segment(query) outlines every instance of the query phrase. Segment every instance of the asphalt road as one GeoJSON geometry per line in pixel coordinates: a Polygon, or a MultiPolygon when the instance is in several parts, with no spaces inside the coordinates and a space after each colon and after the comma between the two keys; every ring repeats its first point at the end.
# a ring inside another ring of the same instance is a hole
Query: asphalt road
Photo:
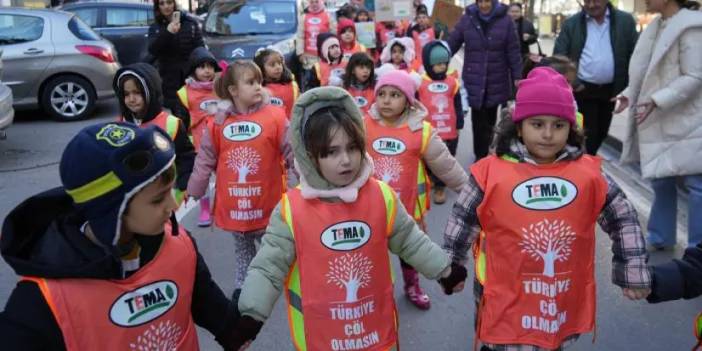
{"type": "MultiPolygon", "coordinates": [[[[591,334],[583,337],[571,350],[689,350],[695,342],[692,335],[694,317],[702,308],[702,300],[679,301],[652,306],[644,302],[632,302],[623,297],[619,288],[611,284],[611,242],[606,234],[598,230],[596,273],[598,298],[597,311],[597,336],[593,343],[591,334]]],[[[60,184],[57,164],[64,146],[81,127],[95,122],[113,119],[118,114],[114,99],[100,104],[94,119],[72,123],[60,123],[49,120],[40,111],[19,112],[17,122],[8,130],[8,139],[0,142],[0,218],[4,218],[9,211],[27,196],[60,184]]],[[[426,312],[417,310],[403,297],[401,280],[396,285],[396,297],[400,321],[400,338],[402,350],[471,350],[474,337],[472,319],[474,310],[470,285],[460,294],[445,297],[436,283],[423,279],[422,283],[432,299],[432,308],[426,312]]],[[[231,293],[234,267],[233,244],[229,234],[213,228],[200,229],[195,226],[196,210],[184,215],[182,223],[192,231],[216,281],[218,281],[227,294],[231,293]]],[[[284,298],[280,298],[273,314],[250,350],[292,350],[285,313],[284,298]]],[[[455,194],[449,192],[448,202],[440,207],[434,204],[428,218],[429,235],[437,242],[442,242],[442,234],[455,194]]],[[[2,261],[0,265],[0,305],[4,305],[17,280],[13,271],[2,261]]],[[[463,165],[468,165],[472,158],[472,148],[469,120],[461,136],[458,158],[463,165]]],[[[200,343],[203,350],[219,350],[217,344],[206,331],[200,330],[200,343]]],[[[652,262],[661,262],[682,254],[678,252],[657,254],[652,257],[652,262]]],[[[399,264],[395,261],[396,276],[400,277],[399,264]]]]}

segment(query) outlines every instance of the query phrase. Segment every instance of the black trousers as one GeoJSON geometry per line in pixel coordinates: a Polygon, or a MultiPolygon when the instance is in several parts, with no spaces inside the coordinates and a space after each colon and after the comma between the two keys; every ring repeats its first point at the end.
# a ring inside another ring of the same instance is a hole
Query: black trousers
{"type": "Polygon", "coordinates": [[[583,115],[586,140],[585,139],[587,153],[591,155],[596,155],[598,150],[606,138],[611,124],[613,111],[615,103],[610,101],[613,96],[613,91],[612,84],[599,85],[584,82],[585,88],[583,91],[575,93],[578,109],[583,115]]]}
{"type": "MultiPolygon", "coordinates": [[[[445,145],[446,144],[449,151],[452,156],[455,156],[456,154],[458,143],[458,138],[453,139],[449,140],[444,140],[445,145]]],[[[427,171],[430,177],[432,184],[435,188],[443,188],[447,185],[443,182],[433,174],[429,168],[427,166],[427,171]]]]}
{"type": "Polygon", "coordinates": [[[496,123],[498,106],[493,107],[478,109],[471,109],[471,115],[474,153],[476,161],[488,155],[489,148],[493,138],[494,132],[494,128],[496,123]]]}

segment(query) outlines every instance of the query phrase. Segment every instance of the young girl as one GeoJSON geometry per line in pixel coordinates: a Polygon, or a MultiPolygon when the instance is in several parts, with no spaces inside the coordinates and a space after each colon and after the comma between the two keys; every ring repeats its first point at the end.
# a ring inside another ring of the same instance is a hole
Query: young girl
{"type": "MultiPolygon", "coordinates": [[[[316,86],[324,86],[329,85],[330,79],[333,77],[339,78],[343,75],[347,62],[343,57],[339,40],[336,36],[330,33],[321,33],[318,38],[318,49],[320,61],[315,64],[316,86]]],[[[315,86],[315,84],[313,83],[308,86],[315,86]]]]}
{"type": "Polygon", "coordinates": [[[389,187],[372,177],[372,163],[365,151],[366,142],[362,118],[350,96],[340,88],[327,87],[310,90],[302,95],[295,105],[291,127],[291,140],[295,156],[296,167],[301,175],[301,187],[288,191],[274,211],[260,250],[254,259],[239,299],[242,315],[235,338],[243,342],[255,337],[262,324],[269,316],[281,291],[285,291],[292,340],[297,350],[338,350],[351,343],[375,350],[397,349],[398,333],[388,250],[416,265],[430,279],[444,278],[440,281],[446,291],[454,291],[456,279],[466,275],[465,270],[449,268],[446,256],[412,220],[389,187]],[[348,335],[354,323],[358,326],[354,335],[348,335]],[[358,311],[352,317],[347,311],[358,311]]]}
{"type": "MultiPolygon", "coordinates": [[[[429,207],[428,195],[429,181],[425,166],[429,167],[434,174],[457,193],[468,180],[467,175],[449,151],[429,122],[424,121],[428,111],[415,97],[418,85],[409,74],[397,69],[380,77],[375,89],[376,101],[366,116],[365,121],[367,133],[367,148],[374,161],[376,177],[391,186],[397,193],[408,212],[423,229],[424,217],[429,207]]],[[[429,297],[424,293],[419,284],[417,271],[409,264],[402,260],[402,266],[405,292],[410,301],[420,309],[428,309],[430,305],[429,297]]]]}
{"type": "Polygon", "coordinates": [[[358,11],[354,20],[354,22],[370,22],[373,20],[371,19],[369,11],[363,8],[358,11]]]}
{"type": "Polygon", "coordinates": [[[346,68],[346,71],[343,77],[343,88],[347,90],[352,97],[363,114],[367,112],[375,100],[374,89],[376,82],[373,59],[366,53],[357,53],[352,55],[346,68]]]}
{"type": "Polygon", "coordinates": [[[285,64],[283,55],[279,51],[269,48],[260,50],[256,53],[254,60],[263,74],[263,85],[267,88],[270,95],[271,104],[282,107],[286,111],[286,116],[289,120],[290,118],[293,105],[299,94],[298,86],[292,74],[285,64]]]}
{"type": "Polygon", "coordinates": [[[357,41],[355,24],[352,20],[348,19],[339,20],[337,29],[342,51],[342,55],[344,60],[348,61],[354,53],[362,52],[366,52],[365,46],[357,41]]]}
{"type": "Polygon", "coordinates": [[[421,5],[416,8],[415,24],[411,26],[407,32],[407,37],[412,38],[415,46],[416,60],[418,60],[420,66],[422,62],[422,50],[425,45],[434,40],[444,40],[448,35],[448,29],[445,25],[438,23],[432,25],[431,19],[428,14],[428,10],[425,5],[421,5]]]}
{"type": "Polygon", "coordinates": [[[285,190],[284,156],[286,148],[285,136],[288,122],[282,109],[270,105],[267,93],[261,86],[262,74],[256,63],[246,60],[236,60],[215,81],[215,92],[222,100],[219,104],[219,109],[211,126],[205,130],[193,173],[188,186],[189,193],[196,198],[201,198],[208,188],[210,175],[214,171],[216,175],[216,192],[214,204],[215,225],[220,228],[233,233],[237,263],[234,285],[236,290],[240,288],[246,276],[246,270],[255,253],[255,241],[260,241],[273,209],[285,190]]]}
{"type": "MultiPolygon", "coordinates": [[[[205,47],[198,47],[190,54],[188,78],[185,85],[176,92],[181,104],[187,109],[190,123],[190,135],[195,148],[195,152],[199,152],[200,141],[204,130],[213,117],[214,108],[218,100],[214,92],[214,82],[215,74],[221,70],[214,57],[205,47]]],[[[198,219],[198,226],[203,227],[207,227],[211,225],[210,205],[210,200],[208,196],[203,196],[200,200],[200,213],[198,219]]]]}
{"type": "Polygon", "coordinates": [[[593,331],[595,322],[596,288],[594,273],[595,225],[599,225],[613,240],[613,283],[621,287],[625,296],[631,299],[641,299],[650,293],[651,279],[646,266],[647,257],[644,241],[634,207],[615,183],[602,172],[601,159],[584,154],[582,129],[575,123],[575,106],[573,94],[565,78],[550,68],[535,68],[519,85],[514,114],[501,122],[496,138],[496,154],[483,159],[472,166],[469,184],[464,187],[454,207],[446,229],[444,247],[450,254],[454,263],[464,263],[471,244],[476,264],[475,301],[477,309],[476,340],[484,344],[482,350],[502,350],[507,349],[552,350],[571,345],[580,334],[593,331]]]}
{"type": "Polygon", "coordinates": [[[391,40],[381,53],[380,60],[381,65],[378,69],[377,72],[379,76],[396,69],[410,73],[418,70],[417,62],[415,59],[415,54],[414,43],[411,38],[403,37],[401,38],[396,38],[391,40]]]}
{"type": "Polygon", "coordinates": [[[195,150],[184,125],[180,119],[163,110],[161,103],[162,99],[161,80],[157,70],[151,65],[144,63],[136,63],[124,67],[117,71],[113,81],[113,88],[118,99],[121,115],[118,120],[134,124],[141,127],[155,125],[166,131],[175,144],[176,158],[175,162],[177,174],[174,191],[177,203],[181,204],[184,199],[189,177],[192,172],[195,155],[195,150]]]}

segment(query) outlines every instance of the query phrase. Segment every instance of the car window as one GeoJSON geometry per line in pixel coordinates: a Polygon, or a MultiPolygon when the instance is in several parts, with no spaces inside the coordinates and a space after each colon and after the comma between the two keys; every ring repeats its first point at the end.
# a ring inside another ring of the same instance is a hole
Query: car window
{"type": "Polygon", "coordinates": [[[126,27],[145,26],[149,26],[151,22],[148,15],[150,11],[146,10],[130,8],[118,8],[115,7],[111,8],[106,8],[106,17],[105,21],[106,27],[126,27]]]}
{"type": "Polygon", "coordinates": [[[0,14],[0,45],[4,45],[21,43],[34,41],[39,39],[42,35],[44,26],[44,21],[42,18],[33,16],[8,14],[0,14]]]}
{"type": "Polygon", "coordinates": [[[82,40],[88,40],[92,41],[101,39],[99,35],[96,33],[85,23],[77,16],[73,16],[68,23],[68,29],[78,38],[82,40]]]}
{"type": "Polygon", "coordinates": [[[84,22],[88,25],[95,28],[98,24],[98,8],[80,8],[82,9],[69,10],[80,18],[84,22]]]}
{"type": "Polygon", "coordinates": [[[269,1],[226,1],[213,4],[205,24],[205,31],[209,33],[215,33],[225,35],[250,34],[273,34],[291,32],[295,31],[297,22],[295,6],[295,2],[269,1]]]}

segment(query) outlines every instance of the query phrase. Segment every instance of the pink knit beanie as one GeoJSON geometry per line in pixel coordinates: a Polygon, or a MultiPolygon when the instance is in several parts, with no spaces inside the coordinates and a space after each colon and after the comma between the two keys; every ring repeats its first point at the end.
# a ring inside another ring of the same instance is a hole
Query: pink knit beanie
{"type": "Polygon", "coordinates": [[[414,105],[415,101],[415,95],[419,87],[414,79],[406,72],[402,70],[393,70],[389,72],[381,75],[375,87],[374,94],[377,96],[379,90],[384,86],[391,86],[396,88],[403,92],[407,99],[410,105],[414,105]]]}
{"type": "Polygon", "coordinates": [[[571,87],[563,76],[549,67],[537,67],[528,74],[527,78],[519,82],[516,97],[516,104],[512,118],[515,123],[533,116],[550,116],[559,117],[568,121],[574,126],[576,123],[576,106],[571,87]]]}

